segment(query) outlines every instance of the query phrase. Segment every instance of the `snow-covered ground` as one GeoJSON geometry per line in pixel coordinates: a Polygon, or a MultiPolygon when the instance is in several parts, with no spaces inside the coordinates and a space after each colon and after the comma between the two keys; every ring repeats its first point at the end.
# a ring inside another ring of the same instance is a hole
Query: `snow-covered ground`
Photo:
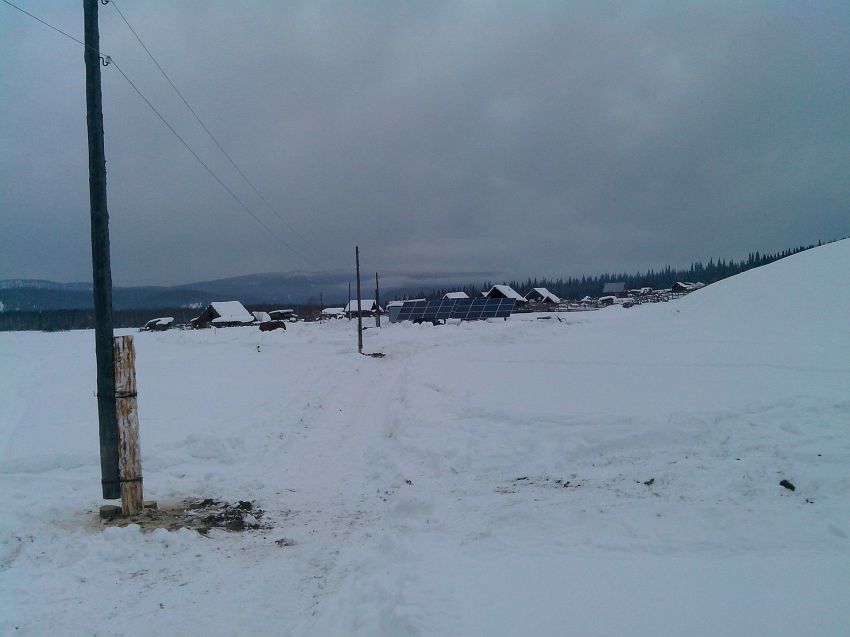
{"type": "Polygon", "coordinates": [[[561,315],[545,320],[522,314],[505,321],[441,326],[398,324],[365,332],[366,349],[385,358],[358,356],[353,321],[291,325],[286,332],[239,328],[135,334],[146,496],[169,508],[189,497],[255,501],[270,528],[239,533],[102,528],[92,332],[0,334],[0,629],[2,635],[790,635],[849,635],[850,616],[850,241],[843,240],[738,276],[671,303],[561,315]],[[783,478],[796,484],[796,492],[778,486],[783,478]]]}

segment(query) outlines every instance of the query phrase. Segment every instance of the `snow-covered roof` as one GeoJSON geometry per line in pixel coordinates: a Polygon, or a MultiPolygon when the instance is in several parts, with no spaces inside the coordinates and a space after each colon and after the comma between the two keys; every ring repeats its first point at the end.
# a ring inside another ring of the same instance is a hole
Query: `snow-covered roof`
{"type": "Polygon", "coordinates": [[[271,318],[269,314],[265,312],[261,311],[253,311],[252,314],[257,321],[264,322],[271,320],[271,318]]]}
{"type": "Polygon", "coordinates": [[[588,302],[592,302],[593,300],[590,296],[586,296],[581,299],[581,302],[587,303],[588,302]]]}
{"type": "Polygon", "coordinates": [[[442,299],[465,299],[470,297],[464,292],[462,291],[455,292],[449,292],[443,295],[442,299]]]}
{"type": "Polygon", "coordinates": [[[487,297],[491,297],[494,291],[498,291],[502,297],[518,300],[524,302],[527,300],[511,287],[507,285],[496,285],[483,295],[487,297]]]}
{"type": "MultiPolygon", "coordinates": [[[[361,299],[361,303],[360,307],[365,311],[373,311],[376,309],[377,305],[376,301],[373,299],[361,299]]],[[[345,308],[344,312],[355,312],[359,309],[357,304],[357,300],[351,300],[345,308]]]]}
{"type": "Polygon", "coordinates": [[[330,307],[322,310],[322,315],[336,315],[343,314],[346,310],[342,307],[330,307]]]}
{"type": "Polygon", "coordinates": [[[218,317],[212,320],[212,323],[239,322],[246,323],[253,323],[254,317],[239,301],[228,301],[226,302],[212,302],[211,306],[218,317]]]}
{"type": "Polygon", "coordinates": [[[674,287],[678,286],[679,287],[684,288],[691,291],[699,289],[706,286],[701,282],[677,282],[674,287]]]}
{"type": "Polygon", "coordinates": [[[536,287],[531,290],[526,296],[526,299],[534,293],[538,294],[543,302],[556,303],[560,303],[561,299],[552,293],[546,288],[536,287]]]}
{"type": "Polygon", "coordinates": [[[160,325],[168,325],[174,322],[174,317],[160,317],[149,320],[145,325],[147,326],[160,325]]]}

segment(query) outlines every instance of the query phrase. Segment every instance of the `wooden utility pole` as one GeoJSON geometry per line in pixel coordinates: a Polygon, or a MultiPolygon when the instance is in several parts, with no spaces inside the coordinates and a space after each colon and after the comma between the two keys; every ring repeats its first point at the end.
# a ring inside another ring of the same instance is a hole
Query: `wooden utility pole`
{"type": "Polygon", "coordinates": [[[88,145],[93,287],[95,318],[95,341],[97,368],[97,391],[102,487],[103,499],[116,499],[120,497],[118,437],[115,391],[111,275],[104,144],[98,18],[98,0],[84,0],[84,24],[88,145]]]}
{"type": "Polygon", "coordinates": [[[360,272],[359,250],[359,246],[356,246],[356,262],[357,290],[357,316],[358,338],[358,352],[362,354],[363,350],[362,325],[361,287],[360,272]]]}
{"type": "Polygon", "coordinates": [[[375,276],[375,300],[377,309],[376,310],[376,327],[381,328],[380,306],[379,287],[378,273],[376,271],[375,276]]]}
{"type": "Polygon", "coordinates": [[[347,304],[348,315],[347,317],[350,321],[351,315],[350,309],[351,307],[351,299],[352,301],[351,292],[351,283],[349,280],[348,287],[348,306],[347,304]]]}

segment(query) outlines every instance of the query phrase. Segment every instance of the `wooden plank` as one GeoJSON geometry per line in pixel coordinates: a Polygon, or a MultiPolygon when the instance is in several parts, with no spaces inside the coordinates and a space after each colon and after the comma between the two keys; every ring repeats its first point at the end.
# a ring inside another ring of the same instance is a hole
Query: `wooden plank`
{"type": "Polygon", "coordinates": [[[143,509],[143,489],[137,405],[137,393],[135,373],[135,351],[132,336],[114,337],[115,365],[116,408],[117,414],[119,442],[119,469],[122,512],[125,516],[138,515],[143,509]]]}

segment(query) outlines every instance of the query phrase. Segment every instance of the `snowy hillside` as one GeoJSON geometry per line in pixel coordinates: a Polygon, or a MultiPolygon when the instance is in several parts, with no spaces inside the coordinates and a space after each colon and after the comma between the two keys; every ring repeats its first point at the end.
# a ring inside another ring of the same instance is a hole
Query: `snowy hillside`
{"type": "Polygon", "coordinates": [[[671,303],[552,316],[518,315],[507,321],[442,326],[397,324],[365,332],[365,349],[387,355],[374,359],[357,355],[354,322],[293,323],[285,333],[246,328],[137,334],[139,405],[146,495],[167,510],[188,498],[253,501],[267,528],[244,532],[103,528],[95,512],[101,503],[92,333],[0,333],[0,633],[20,635],[706,635],[847,635],[850,615],[850,241],[845,239],[720,282],[671,303]]]}

